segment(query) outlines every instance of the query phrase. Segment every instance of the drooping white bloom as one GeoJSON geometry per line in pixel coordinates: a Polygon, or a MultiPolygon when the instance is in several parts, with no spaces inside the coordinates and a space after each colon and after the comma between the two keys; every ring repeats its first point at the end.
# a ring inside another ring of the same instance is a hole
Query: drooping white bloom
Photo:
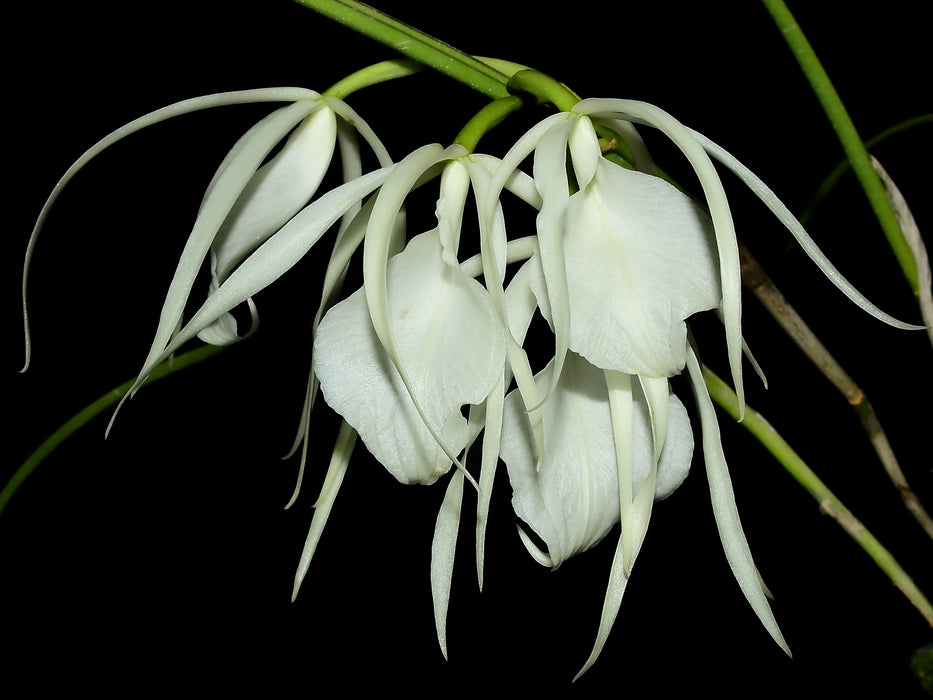
{"type": "MultiPolygon", "coordinates": [[[[334,111],[324,106],[313,111],[294,129],[276,156],[258,168],[243,188],[224,218],[210,245],[211,292],[215,291],[243,259],[308,203],[329,168],[336,143],[337,119],[334,111]]],[[[237,324],[232,315],[228,313],[198,334],[201,339],[212,344],[226,344],[238,339],[237,324]]],[[[220,169],[205,194],[205,203],[209,206],[214,183],[223,178],[225,170],[220,169]]]]}
{"type": "MultiPolygon", "coordinates": [[[[460,457],[483,427],[487,399],[502,402],[506,352],[504,327],[486,289],[461,267],[458,256],[462,217],[471,179],[463,148],[422,147],[398,163],[373,200],[367,215],[363,242],[364,286],[325,312],[315,333],[313,375],[326,402],[339,413],[383,466],[401,482],[431,484],[456,464],[457,472],[451,478],[439,522],[451,521],[454,532],[459,519],[460,493],[466,472],[460,457]],[[433,176],[441,176],[440,195],[437,202],[437,228],[404,241],[405,231],[397,226],[404,201],[415,186],[433,176]],[[461,412],[467,407],[469,420],[461,412]]],[[[435,538],[432,573],[439,641],[445,650],[445,621],[449,580],[456,537],[445,537],[443,527],[435,538]]],[[[295,594],[305,575],[328,513],[316,510],[295,582],[295,594]]],[[[340,481],[328,480],[322,500],[331,501],[340,481]]],[[[485,520],[488,496],[478,506],[478,523],[485,520]]]]}
{"type": "MultiPolygon", "coordinates": [[[[384,167],[391,162],[385,150],[363,121],[338,100],[318,97],[303,103],[297,102],[271,114],[244,135],[225,158],[209,186],[167,295],[156,334],[141,376],[146,373],[145,368],[159,362],[179,322],[194,279],[208,248],[211,254],[212,295],[217,293],[243,260],[277,232],[309,203],[330,164],[336,143],[338,112],[362,128],[384,167]],[[288,139],[273,159],[264,162],[269,153],[288,134],[288,139]]],[[[227,310],[198,332],[203,341],[222,344],[236,340],[235,323],[227,310]]],[[[359,175],[359,149],[345,148],[347,174],[359,175]]],[[[363,195],[354,196],[339,215],[355,212],[363,195]]],[[[275,278],[287,269],[282,258],[274,261],[267,255],[258,259],[268,259],[276,269],[275,278]]],[[[309,222],[315,230],[326,231],[329,224],[322,229],[309,222]]],[[[254,308],[248,296],[244,301],[254,308]]]]}
{"type": "MultiPolygon", "coordinates": [[[[459,248],[464,209],[470,189],[485,192],[498,161],[468,154],[461,148],[432,145],[417,150],[398,163],[371,203],[363,244],[364,283],[361,288],[326,311],[315,333],[313,374],[324,398],[385,468],[402,483],[433,483],[455,464],[436,523],[432,555],[431,576],[438,640],[446,657],[446,615],[461,506],[463,482],[467,478],[478,491],[476,523],[477,574],[482,585],[485,525],[499,450],[499,436],[506,388],[510,379],[506,325],[522,334],[535,307],[526,269],[516,274],[507,290],[501,289],[505,267],[517,250],[516,260],[527,258],[533,249],[517,240],[509,249],[500,210],[490,226],[483,255],[460,263],[459,248]],[[440,193],[436,206],[437,228],[404,241],[404,230],[397,227],[399,213],[411,189],[433,177],[440,177],[440,193]],[[483,431],[481,467],[477,480],[464,467],[466,451],[483,431]],[[502,293],[499,305],[477,278],[490,267],[502,293]]],[[[295,594],[307,571],[349,457],[340,440],[322,491],[295,580],[295,594]]],[[[521,196],[536,201],[530,179],[517,176],[508,185],[521,196]]]]}
{"type": "MultiPolygon", "coordinates": [[[[225,278],[233,266],[294,214],[313,194],[332,157],[335,137],[334,113],[339,113],[361,125],[361,132],[373,146],[384,165],[389,161],[385,150],[368,127],[344,103],[303,88],[270,88],[208,95],[182,101],[154,111],[119,128],[96,143],[74,162],[58,182],[41,210],[27,246],[23,276],[23,304],[26,354],[25,367],[29,366],[31,347],[26,297],[28,273],[36,242],[49,212],[63,189],[84,166],[97,155],[120,140],[140,130],[176,116],[219,106],[263,102],[281,102],[290,103],[259,122],[242,137],[226,157],[209,186],[162,311],[162,320],[152,348],[163,347],[177,326],[191,286],[191,280],[209,251],[213,247],[215,280],[225,278]],[[270,163],[262,164],[266,157],[294,128],[294,133],[280,153],[270,163]]],[[[353,147],[343,151],[349,157],[348,174],[355,172],[353,147]]]]}
{"type": "Polygon", "coordinates": [[[132,133],[175,116],[216,106],[260,102],[288,102],[250,128],[227,154],[207,188],[167,292],[152,344],[135,384],[123,401],[131,397],[157,365],[197,334],[207,343],[226,345],[242,338],[230,310],[243,303],[248,304],[255,329],[258,317],[251,297],[295,264],[340,216],[349,222],[363,199],[387,177],[392,162],[384,147],[366,123],[346,103],[304,88],[278,88],[215,94],[179,102],[132,121],[103,138],[76,161],[57,184],[40,213],[28,245],[23,276],[23,298],[27,367],[31,356],[26,296],[28,269],[39,232],[50,209],[66,184],[97,154],[132,133]],[[207,299],[187,325],[182,320],[195,280],[210,253],[211,286],[207,299]],[[338,142],[343,158],[345,184],[309,204],[332,161],[338,142]],[[353,130],[358,131],[373,149],[383,168],[367,176],[361,176],[361,157],[353,130]],[[281,148],[270,158],[270,153],[281,144],[281,148]]]}
{"type": "Polygon", "coordinates": [[[534,126],[502,160],[435,144],[422,147],[395,165],[368,126],[343,103],[310,91],[280,90],[210,96],[171,106],[127,125],[91,148],[66,174],[43,209],[29,245],[26,268],[47,210],[67,181],[94,155],[125,135],[165,118],[210,106],[255,101],[289,102],[252,127],[232,148],[209,185],[165,298],[156,334],[129,398],[155,368],[193,338],[221,345],[243,338],[231,312],[245,302],[257,324],[253,297],[295,265],[337,222],[341,223],[323,282],[323,294],[312,324],[315,347],[298,443],[306,443],[317,390],[343,420],[296,574],[294,595],[306,574],[358,438],[379,462],[402,484],[431,484],[449,475],[432,545],[431,580],[438,641],[446,656],[446,612],[465,480],[477,489],[476,536],[477,576],[482,587],[485,526],[497,462],[507,465],[522,541],[535,560],[554,569],[620,528],[595,644],[581,674],[597,659],[616,618],[632,568],[646,536],[654,502],[674,492],[689,471],[695,441],[685,409],[668,381],[686,370],[699,406],[707,478],[722,545],[740,588],[772,637],[786,649],[742,530],[714,413],[687,325],[694,314],[716,309],[723,319],[732,378],[742,401],[741,293],[737,244],[729,204],[712,159],[729,166],[764,201],[838,287],[869,313],[904,328],[870,304],[836,271],[773,193],[728,153],[650,104],[617,100],[587,100],[534,126]],[[698,175],[704,201],[698,203],[658,176],[633,122],[656,126],[680,148],[698,175]],[[435,229],[408,238],[402,212],[410,192],[439,176],[435,229]],[[538,212],[534,236],[508,239],[500,193],[506,187],[538,212]],[[534,313],[540,313],[552,331],[553,356],[535,375],[525,345],[534,313]],[[634,155],[628,169],[602,157],[595,126],[604,125],[624,136],[634,155]],[[480,255],[460,261],[463,212],[471,190],[477,203],[480,255]],[[209,256],[212,286],[205,300],[184,319],[193,283],[209,256]],[[344,183],[319,196],[317,191],[339,144],[343,157],[344,183]],[[340,301],[347,265],[362,246],[363,284],[340,301]],[[382,167],[364,174],[353,130],[369,141],[382,167]],[[480,470],[476,477],[466,470],[466,454],[482,434],[480,470]],[[533,153],[532,177],[518,168],[533,153]]]}
{"type": "Polygon", "coordinates": [[[620,521],[621,529],[596,642],[581,674],[596,660],[615,620],[631,569],[646,534],[653,499],[668,492],[661,484],[681,479],[689,466],[692,438],[682,405],[669,392],[668,379],[687,369],[699,404],[703,430],[703,448],[715,517],[728,561],[744,594],[767,630],[782,648],[788,649],[775,620],[740,523],[717,427],[694,350],[688,342],[687,323],[691,315],[716,308],[723,320],[732,375],[743,408],[741,312],[741,282],[736,235],[728,200],[712,159],[720,161],[740,176],[780,219],[829,278],[858,305],[891,325],[910,328],[876,309],[842,278],[777,198],[756,177],[723,150],[652,105],[623,100],[583,100],[571,112],[552,115],[528,131],[504,158],[492,192],[533,152],[535,181],[541,200],[537,222],[539,269],[529,282],[554,335],[555,356],[536,380],[543,404],[527,400],[534,392],[510,394],[502,427],[502,457],[509,467],[515,513],[537,534],[546,552],[523,534],[526,546],[538,562],[553,567],[598,542],[620,521]],[[632,122],[654,126],[673,141],[694,168],[703,193],[705,209],[659,177],[632,122]],[[634,160],[627,169],[601,156],[595,128],[596,123],[624,135],[634,160]],[[530,419],[539,409],[543,415],[541,434],[534,436],[530,419]]]}

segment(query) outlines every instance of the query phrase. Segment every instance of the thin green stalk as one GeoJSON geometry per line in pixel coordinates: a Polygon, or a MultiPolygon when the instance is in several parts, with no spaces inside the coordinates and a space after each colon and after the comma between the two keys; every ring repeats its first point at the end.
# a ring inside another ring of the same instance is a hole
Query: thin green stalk
{"type": "Polygon", "coordinates": [[[299,3],[359,33],[369,37],[484,94],[494,99],[509,96],[506,87],[508,77],[489,65],[407,25],[356,0],[294,0],[299,3]]]}
{"type": "Polygon", "coordinates": [[[915,294],[919,293],[918,270],[912,251],[903,234],[894,211],[887,197],[883,186],[871,163],[867,150],[830,79],[807,39],[783,0],[762,0],[781,32],[807,78],[832,125],[851,165],[864,190],[874,212],[911,288],[915,294]]]}
{"type": "Polygon", "coordinates": [[[453,142],[464,146],[470,153],[474,152],[480,139],[493,128],[504,120],[510,114],[521,108],[525,102],[518,96],[510,96],[490,102],[471,118],[461,130],[453,142]]]}
{"type": "MultiPolygon", "coordinates": [[[[933,606],[899,564],[893,556],[843,504],[817,476],[804,461],[761,415],[750,407],[746,407],[742,426],[747,429],[818,502],[822,511],[834,518],[841,527],[853,538],[917,609],[933,628],[933,606]]],[[[705,366],[704,375],[711,398],[732,417],[738,421],[739,409],[737,397],[729,385],[705,366]]]]}
{"type": "Polygon", "coordinates": [[[345,77],[324,91],[324,95],[341,99],[345,99],[351,94],[363,88],[395,79],[412,75],[418,72],[423,68],[422,64],[410,59],[403,59],[399,58],[381,62],[359,70],[345,77]]]}
{"type": "Polygon", "coordinates": [[[580,99],[577,95],[566,86],[550,76],[532,69],[526,69],[513,74],[508,83],[508,88],[511,93],[519,93],[526,92],[552,104],[560,111],[569,112],[580,99]]]}
{"type": "MultiPolygon", "coordinates": [[[[78,430],[87,424],[104,410],[116,404],[133,386],[136,379],[132,379],[111,390],[81,410],[49,436],[20,466],[0,492],[0,514],[4,510],[7,504],[17,490],[32,473],[61,443],[78,430]]],[[[155,369],[147,380],[146,384],[161,379],[216,355],[223,348],[219,346],[206,345],[178,356],[164,363],[155,369]]]]}

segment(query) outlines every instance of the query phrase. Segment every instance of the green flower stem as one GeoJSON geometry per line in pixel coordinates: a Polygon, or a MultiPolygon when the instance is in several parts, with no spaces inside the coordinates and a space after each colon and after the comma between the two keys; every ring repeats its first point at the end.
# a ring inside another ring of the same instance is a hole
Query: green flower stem
{"type": "MultiPolygon", "coordinates": [[[[747,429],[818,502],[822,511],[834,518],[837,522],[863,549],[917,609],[933,628],[933,606],[889,552],[842,503],[816,475],[802,459],[761,415],[750,407],[746,407],[744,418],[741,425],[747,429]]],[[[708,368],[704,367],[704,376],[711,398],[732,417],[738,421],[739,415],[738,399],[732,389],[708,368]]]]}
{"type": "Polygon", "coordinates": [[[508,77],[489,65],[370,7],[355,0],[294,0],[299,3],[359,33],[369,37],[488,96],[497,99],[508,95],[506,88],[508,77]]]}
{"type": "Polygon", "coordinates": [[[375,64],[359,70],[345,77],[324,91],[323,95],[343,99],[360,89],[417,73],[423,68],[422,64],[410,59],[393,59],[375,64]]]}
{"type": "Polygon", "coordinates": [[[915,294],[919,294],[918,270],[914,256],[902,232],[894,211],[887,197],[883,186],[871,163],[867,150],[832,83],[807,39],[783,0],[762,0],[777,25],[806,76],[831,123],[854,171],[861,184],[908,283],[915,294]]]}
{"type": "MultiPolygon", "coordinates": [[[[2,513],[12,496],[33,471],[66,439],[89,422],[106,409],[116,404],[133,386],[135,379],[126,382],[108,392],[81,410],[49,436],[20,466],[0,492],[0,513],[2,513]]],[[[161,379],[216,355],[223,347],[207,345],[178,356],[157,367],[147,380],[146,384],[161,379]]]]}
{"type": "Polygon", "coordinates": [[[548,75],[532,69],[527,69],[514,73],[508,81],[508,89],[510,93],[528,93],[543,101],[551,103],[559,110],[565,112],[570,112],[576,103],[580,101],[580,97],[563,84],[548,75]]]}
{"type": "Polygon", "coordinates": [[[474,152],[480,139],[493,128],[504,120],[510,114],[521,108],[525,102],[518,96],[510,96],[494,100],[489,103],[470,119],[455,139],[454,143],[464,146],[470,153],[474,152]]]}

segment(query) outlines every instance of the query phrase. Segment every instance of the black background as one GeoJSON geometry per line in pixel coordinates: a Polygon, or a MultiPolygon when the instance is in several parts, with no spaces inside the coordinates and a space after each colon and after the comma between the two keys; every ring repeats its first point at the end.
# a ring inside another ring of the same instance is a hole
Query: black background
{"type": "MultiPolygon", "coordinates": [[[[488,689],[590,693],[606,690],[658,697],[710,691],[721,697],[754,697],[767,692],[832,691],[834,698],[882,687],[889,697],[923,697],[907,667],[911,652],[932,641],[929,626],[870,560],[754,440],[724,417],[723,430],[739,506],[757,564],[776,597],[774,610],[796,658],[788,660],[761,628],[733,580],[719,546],[699,457],[685,486],[658,506],[618,621],[599,662],[580,682],[569,683],[592,645],[613,546],[609,541],[552,573],[532,562],[515,536],[504,469],[497,482],[489,528],[485,591],[476,591],[469,523],[464,523],[449,616],[449,662],[442,659],[434,635],[428,572],[433,524],[444,487],[402,487],[359,447],[297,603],[289,602],[294,571],[333,440],[335,420],[321,405],[306,486],[296,506],[286,512],[298,462],[279,460],[291,444],[303,397],[318,266],[327,253],[319,251],[260,297],[261,332],[213,361],[140,392],[104,442],[106,415],[85,428],[43,464],[0,516],[0,639],[4,683],[45,690],[83,689],[127,698],[148,690],[330,695],[347,690],[399,690],[417,695],[488,689]]],[[[70,184],[53,211],[37,249],[30,283],[35,349],[31,371],[20,376],[19,266],[31,226],[48,192],[73,160],[102,135],[141,114],[179,99],[227,90],[292,84],[322,90],[344,75],[393,53],[291,2],[166,2],[154,4],[38,2],[5,19],[5,229],[3,261],[5,452],[0,478],[6,478],[43,438],[82,406],[137,372],[154,330],[160,303],[206,184],[225,151],[268,107],[229,107],[180,118],[135,135],[98,157],[70,184]]],[[[524,8],[525,3],[479,1],[465,6],[382,2],[379,7],[471,53],[513,59],[548,72],[584,95],[653,101],[733,152],[799,211],[842,155],[831,129],[764,8],[754,1],[524,8]]],[[[915,490],[933,507],[930,461],[930,343],[924,334],[891,330],[858,311],[829,285],[739,183],[727,178],[740,234],[872,399],[915,490]]],[[[750,399],[929,593],[933,592],[930,542],[900,504],[849,408],[748,297],[745,333],[771,380],[766,392],[750,379],[750,399]]],[[[920,2],[893,0],[866,11],[844,1],[791,4],[865,137],[930,109],[930,60],[920,2]]],[[[811,223],[812,235],[851,280],[891,314],[916,322],[920,314],[851,175],[838,186],[811,223]]],[[[459,85],[427,73],[350,98],[398,158],[427,141],[448,142],[484,99],[459,85]]],[[[929,125],[891,139],[874,150],[903,190],[923,231],[931,230],[929,125]]],[[[481,145],[499,154],[533,119],[502,127],[481,145]]],[[[708,362],[723,373],[715,324],[699,324],[708,362]]],[[[675,176],[687,170],[655,139],[675,176]]]]}

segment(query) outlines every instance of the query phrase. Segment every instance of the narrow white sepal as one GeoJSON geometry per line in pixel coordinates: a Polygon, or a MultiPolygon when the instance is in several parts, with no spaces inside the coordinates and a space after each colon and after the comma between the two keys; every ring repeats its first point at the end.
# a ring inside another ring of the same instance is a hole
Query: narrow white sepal
{"type": "Polygon", "coordinates": [[[133,396],[155,367],[224,313],[232,309],[270,284],[296,264],[345,211],[381,184],[392,169],[383,168],[333,189],[313,202],[268,240],[238,267],[224,283],[209,297],[186,325],[174,335],[161,354],[147,360],[134,385],[118,404],[107,427],[108,433],[123,404],[133,396]]]}
{"type": "MultiPolygon", "coordinates": [[[[123,402],[132,396],[151,371],[172,352],[166,349],[179,327],[185,306],[195,279],[206,257],[213,239],[233,205],[254,172],[279,140],[315,107],[315,103],[296,103],[280,109],[264,118],[240,138],[224,159],[206,193],[194,225],[182,252],[163,304],[157,328],[148,354],[143,364],[143,369],[135,385],[123,398],[117,408],[116,414],[123,402]]],[[[219,318],[219,314],[199,328],[198,333],[219,318]]],[[[245,295],[239,302],[245,301],[250,295],[245,295]]],[[[219,293],[219,288],[206,303],[219,293]]],[[[229,311],[233,306],[223,310],[229,311]]]]}
{"type": "Polygon", "coordinates": [[[634,459],[634,405],[631,376],[614,370],[604,370],[609,403],[615,453],[617,465],[621,527],[620,539],[622,550],[622,564],[626,578],[630,575],[631,567],[634,557],[634,538],[633,513],[634,491],[633,479],[634,459]]]}
{"type": "Polygon", "coordinates": [[[22,288],[25,343],[25,362],[22,372],[28,368],[31,357],[31,340],[26,295],[28,272],[39,234],[53,205],[65,187],[85,165],[110,146],[132,134],[145,128],[174,117],[219,106],[257,102],[312,100],[320,97],[319,93],[303,88],[268,88],[262,89],[212,94],[184,100],[151,112],[124,125],[101,139],[81,155],[68,169],[55,186],[41,209],[29,239],[24,259],[22,288]]]}
{"type": "Polygon", "coordinates": [[[505,392],[505,372],[503,368],[503,376],[492,389],[486,401],[483,439],[475,534],[476,540],[476,566],[479,590],[482,590],[484,581],[485,537],[494,480],[498,464],[505,392]]]}
{"type": "MultiPolygon", "coordinates": [[[[525,404],[537,448],[538,463],[539,469],[543,453],[544,436],[541,410],[534,408],[540,404],[537,387],[527,354],[522,347],[522,341],[516,339],[503,282],[505,271],[505,262],[501,255],[503,247],[508,250],[505,232],[499,212],[500,207],[498,197],[502,185],[511,178],[511,172],[502,164],[496,174],[496,178],[490,179],[482,161],[478,162],[472,159],[467,160],[476,199],[479,223],[482,270],[486,288],[503,325],[507,329],[506,338],[507,358],[517,386],[525,404]]],[[[522,338],[527,328],[527,323],[521,331],[522,338]]]]}
{"type": "Polygon", "coordinates": [[[713,158],[720,162],[739,177],[746,184],[789,231],[804,251],[830,281],[857,306],[875,318],[893,327],[906,330],[923,330],[924,326],[903,322],[882,311],[871,302],[844,277],[819,248],[802,225],[771,189],[755,174],[724,149],[697,132],[691,132],[713,158]]]}
{"type": "Polygon", "coordinates": [[[699,361],[692,347],[687,348],[687,369],[696,399],[701,422],[703,450],[714,515],[724,552],[730,567],[744,595],[768,632],[781,648],[789,655],[790,651],[774,617],[758,571],[753,561],[750,549],[741,524],[726,460],[721,443],[721,436],[714,406],[707,389],[699,361]]]}
{"type": "Polygon", "coordinates": [[[444,659],[448,658],[447,647],[446,622],[462,502],[464,471],[456,470],[451,477],[440,509],[436,521],[432,546],[431,569],[431,586],[437,637],[444,659]]]}
{"type": "Polygon", "coordinates": [[[537,228],[541,265],[545,279],[552,326],[555,338],[554,368],[549,386],[545,387],[544,401],[555,388],[561,376],[565,359],[570,347],[571,319],[567,275],[564,254],[564,240],[567,208],[570,196],[566,164],[569,136],[577,120],[568,116],[566,121],[557,125],[544,135],[535,151],[534,164],[534,177],[542,196],[542,207],[537,217],[537,228]]]}
{"type": "Polygon", "coordinates": [[[212,243],[212,275],[221,283],[239,262],[282,226],[311,200],[333,160],[337,131],[337,120],[333,112],[326,108],[317,108],[310,114],[291,132],[279,151],[256,170],[238,197],[212,243]]]}
{"type": "Polygon", "coordinates": [[[599,141],[591,120],[586,116],[575,119],[569,135],[568,146],[577,186],[581,190],[586,188],[595,176],[597,171],[597,165],[602,157],[599,141]]]}
{"type": "Polygon", "coordinates": [[[315,510],[296,573],[292,595],[293,603],[296,598],[301,585],[306,575],[318,543],[345,475],[356,440],[356,433],[347,423],[342,421],[323,486],[318,499],[314,506],[315,510]]]}
{"type": "Polygon", "coordinates": [[[597,635],[589,656],[573,680],[578,680],[596,661],[605,645],[621,606],[621,602],[630,577],[629,572],[637,556],[642,542],[637,542],[632,556],[632,564],[627,568],[624,563],[623,544],[621,534],[614,555],[602,609],[597,635]]]}
{"type": "Polygon", "coordinates": [[[595,642],[589,657],[573,680],[578,679],[594,664],[601,652],[617,617],[632,568],[645,539],[655,499],[665,498],[682,482],[688,472],[693,450],[692,433],[685,408],[677,398],[669,393],[666,379],[645,381],[642,377],[641,384],[648,406],[651,434],[656,444],[662,442],[662,448],[655,448],[656,462],[649,472],[636,495],[633,507],[633,548],[631,561],[626,568],[621,534],[616,547],[595,642]]]}
{"type": "MultiPolygon", "coordinates": [[[[312,341],[316,336],[317,330],[324,313],[335,301],[342,287],[347,266],[352,255],[362,242],[372,205],[374,199],[369,199],[365,206],[359,207],[354,204],[343,217],[325,273],[320,302],[312,323],[312,341]]],[[[310,419],[320,385],[313,369],[313,352],[306,390],[306,394],[299,423],[299,428],[292,446],[284,458],[289,458],[300,446],[301,452],[298,474],[294,491],[285,508],[289,508],[295,501],[300,490],[307,461],[308,445],[310,437],[310,419]]],[[[360,176],[352,160],[349,169],[345,169],[345,177],[349,180],[360,176]]]]}
{"type": "Polygon", "coordinates": [[[182,315],[193,285],[214,239],[225,219],[256,170],[275,145],[298,123],[314,109],[315,103],[296,103],[275,111],[252,127],[233,147],[219,167],[214,179],[208,188],[194,225],[182,252],[163,304],[157,329],[145,365],[151,364],[165,349],[182,315]]]}
{"type": "Polygon", "coordinates": [[[468,473],[455,452],[446,443],[441,434],[443,426],[434,425],[427,419],[420,400],[413,388],[408,370],[400,357],[390,322],[389,306],[386,271],[392,240],[393,225],[408,194],[419,180],[433,167],[440,163],[466,155],[463,146],[452,146],[446,149],[437,144],[429,144],[418,149],[394,166],[393,177],[386,181],[377,197],[367,230],[363,250],[363,289],[375,333],[399,375],[420,418],[439,446],[459,471],[463,472],[472,485],[478,489],[478,485],[468,473]]]}

